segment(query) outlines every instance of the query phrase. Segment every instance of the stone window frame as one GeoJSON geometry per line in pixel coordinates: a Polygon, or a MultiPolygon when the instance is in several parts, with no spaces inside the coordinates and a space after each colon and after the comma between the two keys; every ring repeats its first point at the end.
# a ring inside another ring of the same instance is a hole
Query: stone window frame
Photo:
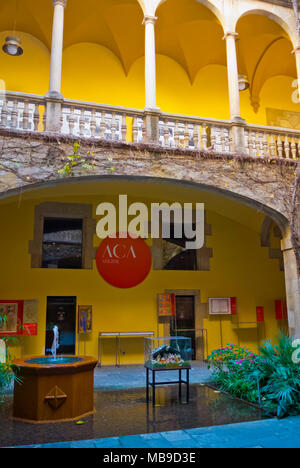
{"type": "MultiPolygon", "coordinates": [[[[212,236],[212,225],[207,223],[206,212],[205,213],[205,240],[204,245],[201,249],[197,249],[197,270],[167,270],[170,271],[210,271],[210,259],[213,258],[213,248],[211,248],[206,246],[207,240],[207,236],[212,236]]],[[[153,261],[153,270],[165,271],[163,264],[163,239],[161,235],[159,239],[152,239],[152,246],[150,247],[152,255],[153,261]]],[[[149,232],[151,232],[151,222],[149,222],[149,232]]],[[[195,219],[195,212],[193,212],[193,222],[195,219]]],[[[160,220],[160,234],[162,229],[161,222],[160,220]]]]}
{"type": "Polygon", "coordinates": [[[31,256],[31,268],[42,268],[42,250],[43,242],[44,222],[45,218],[79,219],[83,220],[82,258],[82,269],[92,269],[95,256],[95,250],[93,244],[96,225],[96,220],[92,219],[93,210],[93,206],[90,204],[64,203],[58,202],[45,202],[35,206],[34,225],[34,237],[32,241],[29,241],[29,253],[31,256]]]}

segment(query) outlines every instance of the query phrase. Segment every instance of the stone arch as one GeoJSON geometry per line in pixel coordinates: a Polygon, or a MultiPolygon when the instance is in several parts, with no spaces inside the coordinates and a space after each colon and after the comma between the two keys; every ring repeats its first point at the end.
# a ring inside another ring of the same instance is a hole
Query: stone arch
{"type": "MultiPolygon", "coordinates": [[[[222,13],[211,1],[207,0],[195,0],[195,2],[199,3],[208,8],[216,17],[219,21],[225,32],[225,19],[222,13]]],[[[158,8],[164,3],[169,0],[157,0],[156,3],[155,13],[157,13],[158,8]]]]}
{"type": "MultiPolygon", "coordinates": [[[[284,13],[280,17],[279,9],[272,11],[268,11],[267,8],[250,9],[246,11],[240,12],[239,16],[235,19],[234,30],[239,34],[237,43],[240,73],[247,76],[249,84],[249,90],[241,96],[241,106],[244,118],[249,122],[251,118],[259,120],[264,119],[264,114],[266,114],[266,108],[272,107],[269,96],[273,84],[267,80],[280,76],[295,79],[297,75],[295,57],[291,54],[296,42],[293,26],[293,21],[284,13]],[[264,85],[268,91],[264,98],[260,95],[264,85]],[[249,94],[249,99],[247,102],[245,96],[249,94]],[[252,47],[251,46],[251,35],[253,36],[252,47]],[[255,24],[258,28],[254,31],[255,24]],[[277,61],[277,57],[282,58],[277,61]]],[[[275,104],[278,94],[280,94],[283,104],[287,110],[293,111],[291,100],[284,100],[283,95],[279,92],[280,88],[276,88],[273,108],[279,108],[280,104],[275,104]]]]}
{"type": "Polygon", "coordinates": [[[133,175],[118,175],[117,177],[113,175],[100,175],[80,176],[69,178],[55,179],[37,183],[24,185],[23,187],[13,188],[0,194],[0,200],[12,197],[19,194],[21,189],[22,193],[34,191],[46,188],[59,186],[68,184],[79,184],[85,182],[106,182],[119,180],[125,182],[141,182],[146,184],[153,183],[165,185],[169,184],[181,187],[188,187],[214,193],[223,196],[228,199],[241,203],[248,207],[265,214],[267,218],[278,226],[282,234],[284,233],[288,224],[288,219],[280,212],[266,205],[259,201],[255,200],[236,191],[226,190],[214,185],[210,185],[203,183],[186,180],[167,177],[144,176],[132,174],[133,175]]]}
{"type": "Polygon", "coordinates": [[[291,25],[289,24],[279,16],[263,8],[258,8],[256,9],[251,9],[244,12],[239,15],[235,20],[234,27],[234,31],[236,31],[236,28],[239,21],[242,18],[249,15],[259,15],[267,17],[275,22],[280,25],[285,32],[295,48],[297,45],[297,36],[293,29],[291,25]]]}

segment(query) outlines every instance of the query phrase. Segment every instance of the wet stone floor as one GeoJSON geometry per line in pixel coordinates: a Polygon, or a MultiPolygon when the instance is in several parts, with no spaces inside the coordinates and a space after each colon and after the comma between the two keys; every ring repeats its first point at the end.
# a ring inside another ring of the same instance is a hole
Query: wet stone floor
{"type": "Polygon", "coordinates": [[[156,408],[146,404],[145,388],[133,388],[118,390],[95,390],[94,397],[96,413],[83,419],[83,423],[70,422],[46,424],[32,424],[15,421],[11,418],[13,399],[11,394],[3,396],[0,406],[0,447],[39,444],[104,438],[111,437],[188,429],[248,421],[258,420],[263,418],[260,411],[254,407],[220,393],[202,384],[195,383],[190,385],[190,404],[184,404],[185,393],[183,389],[182,404],[178,403],[178,391],[177,386],[163,386],[156,389],[156,408]]]}

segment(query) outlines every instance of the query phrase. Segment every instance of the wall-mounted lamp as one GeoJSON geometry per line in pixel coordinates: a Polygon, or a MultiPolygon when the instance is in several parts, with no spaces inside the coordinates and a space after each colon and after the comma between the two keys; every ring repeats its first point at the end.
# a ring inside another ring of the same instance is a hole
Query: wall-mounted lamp
{"type": "Polygon", "coordinates": [[[2,50],[6,53],[11,56],[19,56],[23,54],[23,50],[21,46],[21,42],[20,39],[14,36],[7,36],[5,40],[5,44],[3,45],[2,50]]]}
{"type": "Polygon", "coordinates": [[[244,91],[248,89],[249,87],[249,82],[246,75],[239,75],[238,80],[239,85],[239,89],[240,91],[244,91]]]}

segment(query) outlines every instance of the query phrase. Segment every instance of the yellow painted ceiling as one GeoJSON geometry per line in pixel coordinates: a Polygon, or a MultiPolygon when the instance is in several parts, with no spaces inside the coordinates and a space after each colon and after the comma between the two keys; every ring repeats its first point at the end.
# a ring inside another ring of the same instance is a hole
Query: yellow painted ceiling
{"type": "Polygon", "coordinates": [[[238,22],[237,29],[239,36],[238,46],[240,71],[248,76],[250,87],[250,91],[253,98],[258,98],[261,90],[264,84],[268,79],[278,75],[284,75],[295,78],[297,75],[294,55],[291,54],[293,47],[291,42],[284,31],[279,24],[264,16],[258,15],[247,15],[238,22]]]}
{"type": "Polygon", "coordinates": [[[214,14],[208,9],[194,0],[169,0],[161,5],[157,11],[158,19],[156,29],[157,52],[169,56],[182,65],[188,74],[191,81],[195,79],[198,71],[205,66],[209,64],[217,64],[226,65],[226,54],[225,43],[222,39],[224,35],[223,29],[214,14]]]}
{"type": "MultiPolygon", "coordinates": [[[[210,64],[226,65],[226,52],[223,29],[213,12],[195,0],[167,0],[157,9],[156,41],[157,53],[170,57],[182,66],[192,82],[200,69],[210,64]]],[[[144,55],[144,31],[142,10],[137,0],[69,0],[66,9],[64,43],[65,48],[81,42],[95,43],[106,47],[118,57],[126,74],[137,59],[144,55]]],[[[258,96],[263,85],[267,79],[277,75],[296,77],[295,58],[291,55],[292,45],[282,28],[269,18],[259,15],[246,15],[238,22],[237,29],[239,36],[239,54],[240,72],[247,74],[251,87],[252,96],[258,96]]],[[[53,13],[52,0],[0,0],[0,31],[13,30],[15,21],[17,30],[31,34],[44,43],[50,51],[53,13]]]]}
{"type": "MultiPolygon", "coordinates": [[[[144,37],[143,14],[141,8],[136,0],[69,0],[65,12],[64,48],[82,42],[89,42],[98,44],[106,47],[114,53],[120,60],[126,73],[136,59],[144,55],[144,37]]],[[[0,0],[0,31],[12,30],[16,19],[16,29],[31,34],[44,43],[50,51],[51,42],[53,11],[52,0],[0,0]]]]}

